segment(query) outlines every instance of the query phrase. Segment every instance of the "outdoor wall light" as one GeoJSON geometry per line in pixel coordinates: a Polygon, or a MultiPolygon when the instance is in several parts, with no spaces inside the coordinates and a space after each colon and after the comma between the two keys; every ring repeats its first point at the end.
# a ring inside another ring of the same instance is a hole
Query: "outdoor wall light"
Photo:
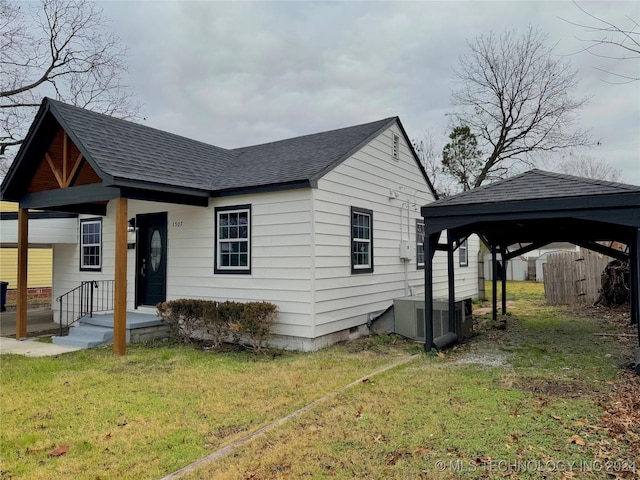
{"type": "Polygon", "coordinates": [[[136,221],[135,217],[128,219],[127,234],[127,238],[128,248],[131,249],[135,247],[136,239],[136,221]]]}

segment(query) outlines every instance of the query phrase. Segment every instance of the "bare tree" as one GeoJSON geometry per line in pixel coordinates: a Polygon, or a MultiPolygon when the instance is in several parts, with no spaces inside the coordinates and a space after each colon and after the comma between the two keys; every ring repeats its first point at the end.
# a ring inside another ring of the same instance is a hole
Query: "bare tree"
{"type": "Polygon", "coordinates": [[[515,31],[507,31],[500,36],[492,32],[477,37],[474,43],[468,42],[469,53],[461,58],[459,66],[455,72],[460,87],[452,93],[453,103],[461,109],[456,115],[459,125],[468,125],[479,141],[479,147],[483,153],[483,165],[475,178],[474,187],[478,187],[487,179],[503,178],[519,166],[536,164],[532,155],[590,144],[587,133],[573,127],[578,111],[587,102],[588,98],[572,98],[571,93],[578,83],[576,72],[567,60],[555,56],[547,45],[547,35],[539,30],[530,27],[523,35],[518,37],[515,31]]]}
{"type": "Polygon", "coordinates": [[[135,115],[139,108],[132,100],[131,92],[122,82],[122,76],[126,71],[126,50],[117,37],[106,30],[107,20],[96,4],[85,0],[43,0],[39,6],[0,0],[0,158],[7,160],[8,150],[21,144],[42,97],[48,95],[63,101],[111,115],[129,118],[135,115]]]}
{"type": "Polygon", "coordinates": [[[431,183],[439,197],[446,197],[456,193],[455,183],[454,179],[449,176],[442,167],[442,163],[440,154],[441,149],[437,147],[435,138],[432,133],[426,130],[421,138],[412,141],[415,150],[424,168],[431,183]]]}
{"type": "Polygon", "coordinates": [[[621,61],[627,61],[633,64],[632,70],[628,73],[615,72],[607,68],[593,67],[615,77],[617,81],[607,83],[627,83],[640,81],[640,27],[640,18],[633,18],[629,16],[619,20],[617,24],[596,16],[574,1],[575,6],[587,17],[586,23],[572,21],[562,18],[566,23],[582,28],[587,36],[577,38],[586,44],[583,50],[596,57],[608,60],[621,61]],[[626,26],[619,22],[625,22],[626,26]]]}
{"type": "Polygon", "coordinates": [[[559,165],[558,172],[566,174],[589,178],[614,182],[620,182],[622,178],[622,172],[618,169],[610,165],[604,158],[599,160],[592,156],[582,155],[578,156],[571,155],[563,158],[559,165]]]}

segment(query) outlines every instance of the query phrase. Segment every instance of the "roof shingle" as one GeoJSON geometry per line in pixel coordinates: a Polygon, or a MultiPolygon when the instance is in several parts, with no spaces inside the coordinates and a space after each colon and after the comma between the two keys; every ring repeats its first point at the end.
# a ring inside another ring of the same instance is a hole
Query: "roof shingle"
{"type": "Polygon", "coordinates": [[[640,192],[640,187],[631,185],[573,176],[534,169],[524,173],[467,191],[447,198],[443,198],[426,206],[429,208],[506,202],[511,201],[538,200],[545,199],[575,197],[640,192]]]}
{"type": "Polygon", "coordinates": [[[218,191],[315,180],[398,119],[393,117],[365,124],[258,145],[234,149],[225,149],[145,126],[87,110],[46,98],[43,103],[48,102],[54,115],[87,155],[93,160],[101,171],[114,178],[155,183],[211,191],[218,191]]]}

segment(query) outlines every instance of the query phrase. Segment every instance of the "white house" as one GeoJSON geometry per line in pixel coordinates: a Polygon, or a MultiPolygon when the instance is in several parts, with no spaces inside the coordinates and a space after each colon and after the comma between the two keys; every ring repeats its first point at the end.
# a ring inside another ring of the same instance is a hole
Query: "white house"
{"type": "MultiPolygon", "coordinates": [[[[418,208],[435,200],[433,189],[397,116],[365,124],[245,148],[224,149],[54,101],[45,98],[25,142],[2,185],[3,198],[20,202],[21,210],[36,208],[80,213],[77,223],[77,243],[54,243],[53,280],[54,298],[89,280],[114,280],[118,283],[117,265],[126,264],[126,311],[150,311],[160,301],[182,298],[274,302],[280,310],[273,343],[288,348],[309,350],[364,333],[371,313],[388,308],[395,298],[424,292],[423,221],[418,208]],[[118,226],[129,225],[126,254],[118,261],[118,226]],[[126,218],[121,220],[123,198],[126,218]]],[[[477,295],[477,259],[478,240],[471,236],[460,250],[456,264],[456,295],[469,298],[477,295]]],[[[447,298],[446,255],[436,254],[434,296],[447,298]]]]}

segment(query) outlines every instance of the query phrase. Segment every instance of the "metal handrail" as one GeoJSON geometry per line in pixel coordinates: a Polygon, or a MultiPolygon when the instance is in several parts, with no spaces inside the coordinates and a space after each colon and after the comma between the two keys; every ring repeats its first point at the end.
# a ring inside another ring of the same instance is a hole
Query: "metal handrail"
{"type": "Polygon", "coordinates": [[[92,317],[94,313],[105,311],[113,310],[114,298],[114,280],[91,280],[89,281],[84,281],[77,287],[56,298],[56,301],[59,303],[60,337],[63,333],[63,329],[67,329],[76,322],[82,318],[87,316],[92,317]],[[65,314],[63,319],[63,305],[65,314]]]}

